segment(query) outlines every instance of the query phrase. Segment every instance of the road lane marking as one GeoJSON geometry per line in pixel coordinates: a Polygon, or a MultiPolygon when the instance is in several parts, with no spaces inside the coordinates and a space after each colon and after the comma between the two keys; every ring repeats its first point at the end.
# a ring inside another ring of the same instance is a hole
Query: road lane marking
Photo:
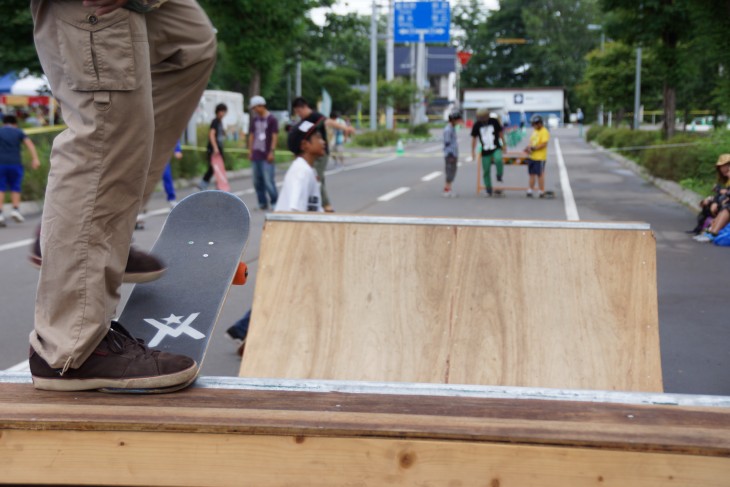
{"type": "Polygon", "coordinates": [[[426,182],[430,181],[437,178],[442,175],[442,171],[435,171],[421,178],[421,181],[426,182]]]}
{"type": "Polygon", "coordinates": [[[28,360],[24,360],[24,361],[17,364],[3,371],[6,372],[29,372],[30,370],[29,366],[29,362],[28,360]]]}
{"type": "Polygon", "coordinates": [[[382,202],[386,202],[391,200],[411,190],[409,187],[402,187],[397,189],[383,195],[377,198],[377,201],[382,202]]]}
{"type": "Polygon", "coordinates": [[[14,249],[31,245],[35,242],[35,239],[26,239],[18,241],[2,245],[0,245],[0,252],[14,249]]]}
{"type": "Polygon", "coordinates": [[[555,145],[559,172],[560,182],[562,191],[567,221],[578,221],[580,220],[576,204],[570,183],[567,170],[561,149],[559,139],[555,138],[555,145]]]}

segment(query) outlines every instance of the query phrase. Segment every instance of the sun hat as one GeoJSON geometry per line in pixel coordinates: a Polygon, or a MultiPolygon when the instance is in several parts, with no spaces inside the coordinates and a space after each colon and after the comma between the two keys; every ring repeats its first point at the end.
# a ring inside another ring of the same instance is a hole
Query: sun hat
{"type": "Polygon", "coordinates": [[[266,102],[264,98],[261,96],[256,95],[258,96],[253,96],[250,101],[249,108],[253,108],[257,106],[266,106],[266,102]]]}
{"type": "Polygon", "coordinates": [[[716,166],[722,166],[726,164],[730,163],[730,154],[724,154],[720,155],[716,164],[716,166]]]}

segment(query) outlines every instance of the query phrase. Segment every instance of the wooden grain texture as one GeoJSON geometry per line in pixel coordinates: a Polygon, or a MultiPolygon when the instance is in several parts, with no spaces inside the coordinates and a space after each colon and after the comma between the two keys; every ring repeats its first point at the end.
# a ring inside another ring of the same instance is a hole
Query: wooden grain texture
{"type": "Polygon", "coordinates": [[[89,392],[76,394],[59,392],[37,391],[27,384],[0,384],[0,431],[27,430],[129,431],[164,433],[271,435],[279,436],[374,437],[408,439],[510,443],[543,446],[584,447],[599,449],[730,457],[730,408],[707,408],[550,400],[477,398],[473,397],[323,392],[270,391],[194,388],[178,393],[160,396],[120,396],[89,392]]]}
{"type": "Polygon", "coordinates": [[[647,230],[606,230],[343,223],[268,222],[264,231],[250,332],[240,374],[247,377],[449,383],[659,392],[662,388],[657,307],[655,240],[647,230]]]}
{"type": "Polygon", "coordinates": [[[730,459],[669,454],[604,451],[588,449],[476,443],[456,441],[405,440],[374,438],[320,438],[253,435],[232,435],[130,432],[9,431],[0,433],[0,483],[34,483],[62,485],[225,486],[418,486],[551,487],[584,486],[647,487],[684,486],[727,487],[730,459]]]}

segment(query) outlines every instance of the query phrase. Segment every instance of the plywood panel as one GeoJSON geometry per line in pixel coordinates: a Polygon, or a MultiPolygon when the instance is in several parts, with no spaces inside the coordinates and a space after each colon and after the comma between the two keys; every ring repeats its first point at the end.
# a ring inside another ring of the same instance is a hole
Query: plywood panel
{"type": "Polygon", "coordinates": [[[650,231],[625,229],[523,228],[513,225],[446,225],[433,220],[433,224],[382,224],[343,222],[266,222],[254,300],[252,326],[241,370],[241,376],[264,377],[424,382],[641,391],[661,391],[656,282],[655,241],[650,231]]]}
{"type": "Polygon", "coordinates": [[[244,375],[264,377],[316,378],[396,381],[441,382],[446,378],[448,349],[443,346],[447,337],[450,311],[449,271],[455,241],[455,228],[446,226],[315,225],[268,222],[263,235],[250,334],[244,364],[244,375]]]}
{"type": "Polygon", "coordinates": [[[0,483],[34,483],[62,485],[225,486],[416,486],[563,487],[570,486],[651,487],[680,486],[727,487],[730,458],[610,451],[452,441],[410,441],[376,438],[321,438],[130,432],[7,431],[0,436],[0,483]]]}

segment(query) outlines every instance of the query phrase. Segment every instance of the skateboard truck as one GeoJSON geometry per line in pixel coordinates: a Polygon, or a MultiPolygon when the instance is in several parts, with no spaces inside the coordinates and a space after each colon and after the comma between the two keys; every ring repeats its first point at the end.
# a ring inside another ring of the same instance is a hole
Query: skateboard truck
{"type": "Polygon", "coordinates": [[[237,269],[232,282],[233,285],[245,285],[247,281],[248,274],[248,270],[247,266],[245,262],[239,262],[237,269]]]}

